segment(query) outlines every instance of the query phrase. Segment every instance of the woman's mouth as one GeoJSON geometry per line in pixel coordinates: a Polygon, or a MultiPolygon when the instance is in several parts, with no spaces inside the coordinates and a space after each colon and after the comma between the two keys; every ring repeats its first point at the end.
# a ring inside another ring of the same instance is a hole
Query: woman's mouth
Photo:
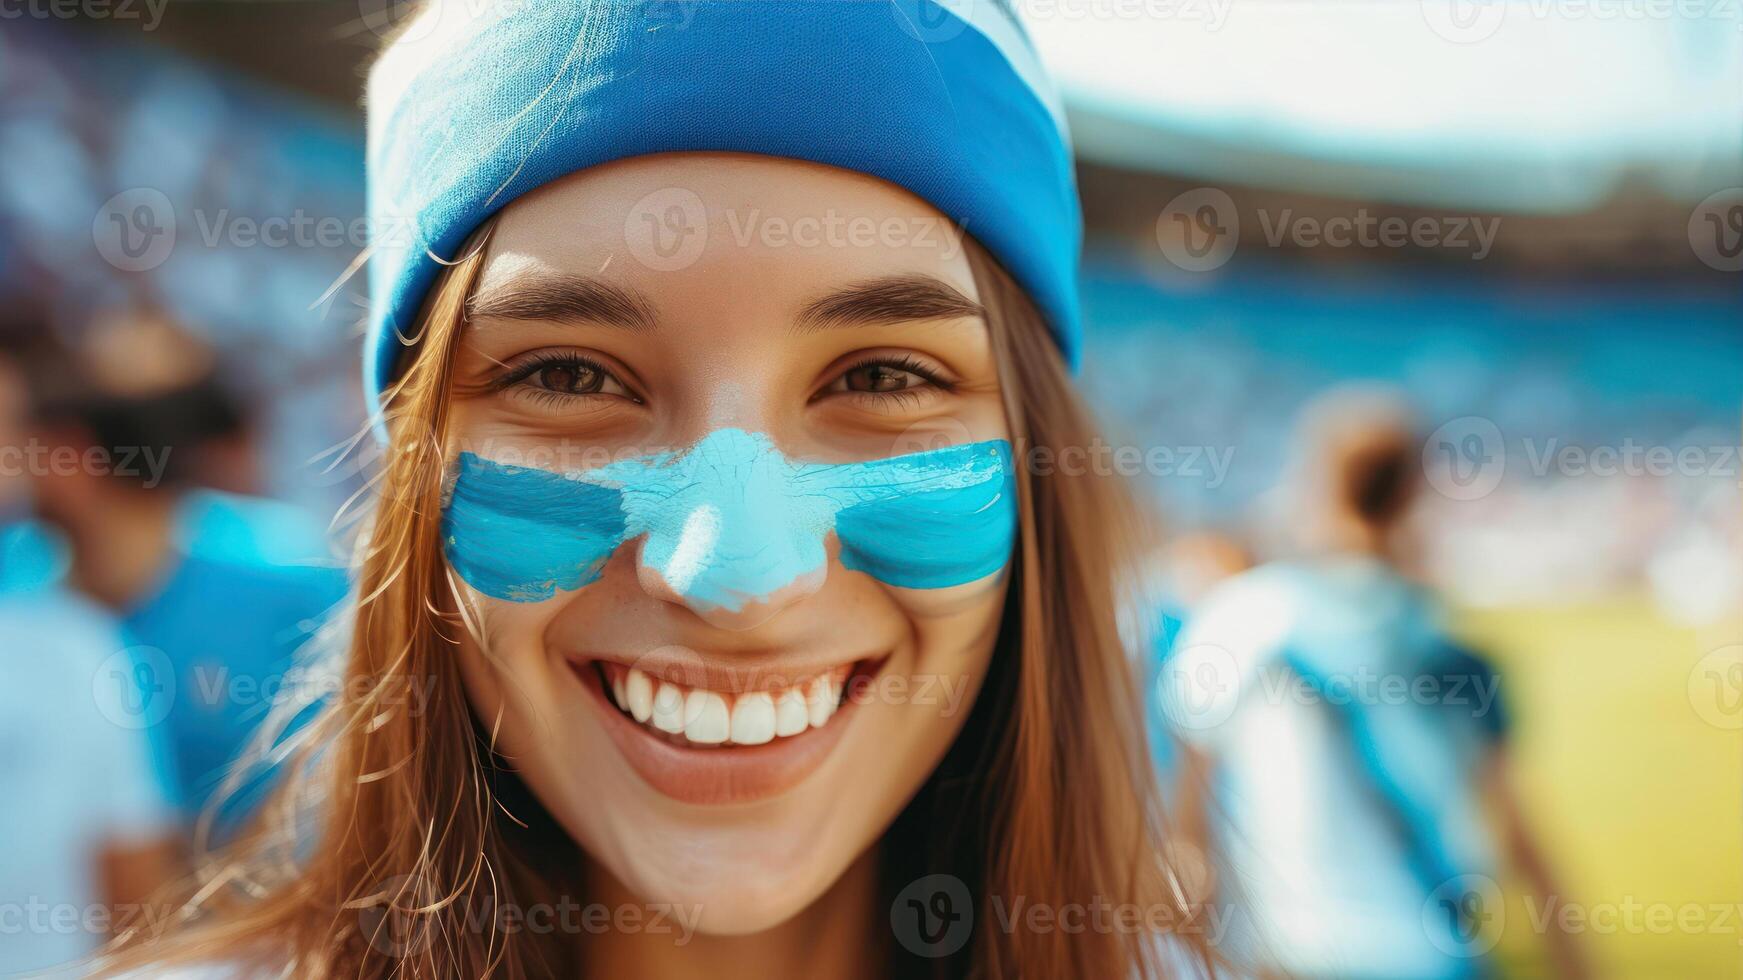
{"type": "Polygon", "coordinates": [[[576,678],[591,691],[607,733],[631,768],[652,788],[679,802],[698,804],[746,803],[775,796],[799,784],[822,766],[848,726],[857,706],[847,693],[880,671],[887,659],[881,656],[787,678],[763,674],[738,676],[696,671],[678,671],[687,680],[705,681],[705,687],[607,660],[569,661],[576,678]]]}
{"type": "Polygon", "coordinates": [[[600,681],[618,709],[640,725],[680,746],[755,746],[827,726],[837,712],[855,665],[850,663],[791,683],[773,679],[760,689],[732,693],[687,686],[655,677],[637,668],[596,660],[600,681]]]}

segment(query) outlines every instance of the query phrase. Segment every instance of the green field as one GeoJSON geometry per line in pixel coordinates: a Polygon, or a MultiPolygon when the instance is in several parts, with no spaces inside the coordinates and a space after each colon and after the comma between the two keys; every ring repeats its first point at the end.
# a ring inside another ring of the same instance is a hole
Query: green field
{"type": "MultiPolygon", "coordinates": [[[[1514,716],[1515,760],[1528,815],[1576,910],[1590,924],[1580,933],[1597,976],[1611,978],[1743,978],[1743,747],[1743,623],[1695,630],[1668,624],[1645,601],[1630,600],[1569,607],[1463,611],[1456,624],[1465,639],[1492,656],[1502,671],[1502,689],[1514,716]]],[[[1543,913],[1541,900],[1531,907],[1515,881],[1503,885],[1509,899],[1497,952],[1509,976],[1547,976],[1531,912],[1543,913]]]]}

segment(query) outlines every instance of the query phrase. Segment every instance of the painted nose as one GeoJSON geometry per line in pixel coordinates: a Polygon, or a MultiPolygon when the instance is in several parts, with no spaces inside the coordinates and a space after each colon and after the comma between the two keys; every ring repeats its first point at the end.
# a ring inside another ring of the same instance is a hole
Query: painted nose
{"type": "Polygon", "coordinates": [[[748,630],[764,624],[785,609],[818,592],[826,579],[827,559],[821,535],[794,519],[792,508],[775,499],[740,495],[736,499],[703,503],[671,518],[672,527],[652,529],[639,550],[637,571],[639,584],[651,596],[685,607],[713,626],[731,630],[748,630]]]}

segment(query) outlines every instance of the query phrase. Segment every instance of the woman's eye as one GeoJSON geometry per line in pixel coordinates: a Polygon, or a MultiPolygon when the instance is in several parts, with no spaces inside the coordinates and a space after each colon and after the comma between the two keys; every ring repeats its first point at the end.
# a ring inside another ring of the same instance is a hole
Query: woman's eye
{"type": "Polygon", "coordinates": [[[899,391],[925,384],[927,380],[912,372],[884,364],[871,364],[852,369],[842,377],[846,391],[878,393],[899,391]]]}
{"type": "Polygon", "coordinates": [[[598,393],[604,384],[606,376],[604,372],[590,366],[581,364],[553,364],[542,367],[534,377],[540,387],[550,391],[571,394],[589,394],[598,393]]]}
{"type": "Polygon", "coordinates": [[[530,394],[546,397],[613,395],[634,399],[633,395],[610,371],[600,364],[579,357],[555,357],[538,360],[529,365],[513,369],[503,384],[505,388],[517,388],[530,394]]]}
{"type": "Polygon", "coordinates": [[[919,397],[929,392],[947,390],[949,385],[928,367],[914,359],[864,361],[847,369],[825,388],[823,394],[840,394],[856,396],[898,396],[912,398],[919,397]]]}

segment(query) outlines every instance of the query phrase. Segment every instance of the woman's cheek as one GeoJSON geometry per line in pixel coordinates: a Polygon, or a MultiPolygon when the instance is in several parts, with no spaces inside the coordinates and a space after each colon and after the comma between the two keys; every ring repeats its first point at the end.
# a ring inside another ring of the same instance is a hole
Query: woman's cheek
{"type": "Polygon", "coordinates": [[[553,674],[553,662],[547,654],[544,636],[549,623],[560,610],[561,602],[521,603],[492,599],[461,583],[460,588],[472,628],[467,629],[459,650],[460,675],[476,715],[487,728],[500,724],[500,731],[514,741],[512,730],[548,728],[559,712],[561,678],[553,674]]]}
{"type": "Polygon", "coordinates": [[[995,648],[1008,589],[1008,576],[1001,574],[983,581],[942,590],[885,589],[914,636],[914,658],[905,671],[881,673],[872,683],[874,690],[859,692],[862,697],[905,706],[917,720],[936,721],[944,738],[952,737],[968,714],[988,671],[995,648]]]}

